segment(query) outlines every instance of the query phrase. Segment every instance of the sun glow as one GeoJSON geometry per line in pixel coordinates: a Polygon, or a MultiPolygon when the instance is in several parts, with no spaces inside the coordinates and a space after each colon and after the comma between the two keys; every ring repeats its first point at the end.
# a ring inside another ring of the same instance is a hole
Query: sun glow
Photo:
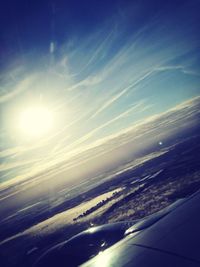
{"type": "Polygon", "coordinates": [[[37,138],[41,137],[46,134],[50,131],[53,125],[53,114],[47,107],[43,106],[32,106],[34,107],[30,107],[26,108],[20,112],[18,120],[18,127],[21,133],[28,137],[37,138]]]}

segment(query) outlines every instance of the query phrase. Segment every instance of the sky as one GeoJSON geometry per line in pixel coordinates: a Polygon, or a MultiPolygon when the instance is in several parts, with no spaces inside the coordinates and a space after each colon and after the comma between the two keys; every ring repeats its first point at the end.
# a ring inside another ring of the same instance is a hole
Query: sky
{"type": "Polygon", "coordinates": [[[141,124],[156,116],[161,116],[170,110],[179,106],[183,103],[193,103],[200,92],[200,36],[199,31],[200,27],[199,16],[200,0],[164,1],[154,0],[128,1],[124,0],[108,1],[63,1],[19,1],[5,1],[1,6],[0,23],[0,64],[1,146],[0,158],[1,162],[1,183],[14,182],[27,178],[63,162],[95,146],[106,142],[133,127],[137,127],[141,124]],[[48,108],[53,115],[53,125],[47,134],[34,139],[28,134],[20,133],[18,125],[20,112],[37,105],[48,108]]]}

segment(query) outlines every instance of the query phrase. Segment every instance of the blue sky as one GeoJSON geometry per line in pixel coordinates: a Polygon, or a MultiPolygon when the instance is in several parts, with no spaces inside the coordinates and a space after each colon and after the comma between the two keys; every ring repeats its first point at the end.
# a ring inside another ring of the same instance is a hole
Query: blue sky
{"type": "Polygon", "coordinates": [[[0,99],[2,114],[1,150],[2,174],[2,181],[13,179],[28,174],[32,170],[40,171],[54,164],[67,158],[83,150],[95,142],[108,138],[152,116],[160,114],[181,103],[199,95],[200,73],[199,69],[200,53],[199,14],[200,2],[196,0],[183,1],[68,1],[8,1],[1,5],[0,25],[1,29],[0,64],[1,76],[0,99]],[[18,134],[16,130],[16,118],[18,110],[33,103],[41,103],[48,106],[55,114],[55,127],[46,137],[34,141],[18,134]]]}

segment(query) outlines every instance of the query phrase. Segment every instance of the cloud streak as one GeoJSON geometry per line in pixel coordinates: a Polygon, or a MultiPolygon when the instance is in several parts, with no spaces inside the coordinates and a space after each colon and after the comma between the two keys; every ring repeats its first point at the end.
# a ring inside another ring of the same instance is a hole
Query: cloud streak
{"type": "MultiPolygon", "coordinates": [[[[16,85],[9,89],[6,89],[5,92],[0,95],[0,103],[3,103],[8,101],[12,99],[18,95],[29,89],[29,87],[33,85],[35,77],[34,75],[31,75],[21,81],[16,85]]],[[[2,90],[1,91],[2,93],[2,90]]]]}

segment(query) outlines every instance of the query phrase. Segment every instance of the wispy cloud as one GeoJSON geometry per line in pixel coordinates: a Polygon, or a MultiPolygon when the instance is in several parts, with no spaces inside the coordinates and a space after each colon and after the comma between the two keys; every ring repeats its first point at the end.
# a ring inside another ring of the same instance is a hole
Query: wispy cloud
{"type": "Polygon", "coordinates": [[[135,113],[143,112],[145,110],[151,107],[152,106],[145,105],[145,102],[143,101],[138,102],[140,103],[135,103],[135,106],[133,103],[133,106],[128,109],[112,119],[104,123],[98,127],[94,129],[88,133],[84,136],[79,139],[74,143],[73,142],[72,146],[77,145],[83,143],[87,140],[93,136],[100,130],[109,126],[119,120],[124,118],[129,115],[132,111],[135,111],[135,113]]]}
{"type": "Polygon", "coordinates": [[[10,100],[20,94],[27,90],[33,85],[35,78],[35,76],[33,75],[27,77],[21,81],[16,85],[13,86],[13,88],[8,88],[5,90],[1,90],[0,101],[0,103],[6,102],[10,100]]]}
{"type": "Polygon", "coordinates": [[[126,87],[118,93],[115,95],[110,99],[100,108],[90,117],[93,118],[103,111],[111,105],[125,94],[130,90],[134,88],[134,86],[138,85],[138,84],[146,78],[150,76],[153,72],[154,71],[150,71],[148,72],[136,81],[134,82],[130,85],[126,87]]]}

